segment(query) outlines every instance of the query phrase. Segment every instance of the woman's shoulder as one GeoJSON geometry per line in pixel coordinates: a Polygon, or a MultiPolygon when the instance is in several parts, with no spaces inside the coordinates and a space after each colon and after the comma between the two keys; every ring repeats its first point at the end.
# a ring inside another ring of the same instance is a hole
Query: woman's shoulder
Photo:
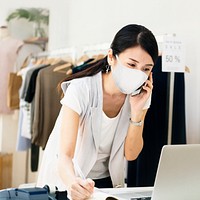
{"type": "Polygon", "coordinates": [[[74,79],[69,82],[72,82],[78,84],[82,84],[87,83],[88,84],[92,82],[93,81],[94,81],[98,80],[98,76],[99,77],[101,73],[98,73],[92,76],[87,76],[79,78],[74,79]]]}
{"type": "Polygon", "coordinates": [[[69,86],[75,88],[79,89],[80,87],[81,89],[81,90],[86,92],[86,91],[90,90],[91,87],[94,87],[95,83],[99,81],[98,80],[100,75],[99,73],[97,74],[92,76],[88,76],[80,78],[78,78],[68,81],[62,83],[61,86],[62,89],[64,93],[65,93],[67,89],[69,86]]]}
{"type": "Polygon", "coordinates": [[[99,91],[95,85],[101,85],[99,84],[95,84],[97,83],[98,75],[96,76],[97,75],[93,76],[75,79],[67,82],[63,82],[61,86],[63,90],[64,94],[64,96],[62,100],[61,99],[61,104],[66,105],[77,112],[80,116],[83,113],[85,113],[88,107],[89,106],[94,105],[95,102],[101,102],[96,99],[99,98],[99,95],[97,95],[98,91],[99,91]]]}

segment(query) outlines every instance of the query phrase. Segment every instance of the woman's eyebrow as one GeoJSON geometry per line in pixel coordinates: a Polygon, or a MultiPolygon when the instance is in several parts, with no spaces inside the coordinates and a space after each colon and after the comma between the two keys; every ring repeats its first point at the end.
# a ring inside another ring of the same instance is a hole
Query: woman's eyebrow
{"type": "Polygon", "coordinates": [[[132,58],[128,58],[131,60],[137,63],[138,63],[140,62],[132,58]]]}
{"type": "Polygon", "coordinates": [[[145,64],[145,66],[155,66],[152,64],[145,64]]]}
{"type": "MultiPolygon", "coordinates": [[[[137,63],[138,63],[140,62],[132,58],[128,58],[131,60],[137,63]]],[[[153,64],[145,64],[145,66],[153,66],[153,64]]]]}

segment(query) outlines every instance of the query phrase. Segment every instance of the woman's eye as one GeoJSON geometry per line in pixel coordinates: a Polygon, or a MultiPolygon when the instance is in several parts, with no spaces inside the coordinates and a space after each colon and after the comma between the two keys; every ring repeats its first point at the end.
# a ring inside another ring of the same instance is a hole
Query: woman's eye
{"type": "Polygon", "coordinates": [[[143,70],[147,72],[148,71],[150,71],[150,68],[144,68],[143,70]]]}
{"type": "Polygon", "coordinates": [[[133,62],[132,64],[130,63],[127,64],[131,67],[136,67],[136,66],[133,62]]]}

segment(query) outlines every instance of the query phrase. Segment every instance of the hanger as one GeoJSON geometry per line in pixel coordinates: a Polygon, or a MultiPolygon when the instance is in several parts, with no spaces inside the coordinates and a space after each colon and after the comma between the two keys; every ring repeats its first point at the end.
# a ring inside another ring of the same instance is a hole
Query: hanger
{"type": "Polygon", "coordinates": [[[87,61],[89,58],[89,56],[85,54],[84,55],[80,57],[76,63],[76,66],[80,65],[87,61]]]}
{"type": "Polygon", "coordinates": [[[43,64],[49,65],[53,64],[51,63],[54,62],[54,58],[46,58],[43,62],[43,64]]]}
{"type": "Polygon", "coordinates": [[[53,65],[57,64],[63,60],[60,58],[52,58],[51,65],[53,65]]]}
{"type": "Polygon", "coordinates": [[[66,73],[67,72],[62,69],[68,69],[66,68],[72,67],[72,63],[68,62],[69,63],[62,64],[58,66],[53,69],[54,72],[59,72],[57,71],[62,72],[66,73]]]}
{"type": "Polygon", "coordinates": [[[185,66],[185,72],[191,73],[190,72],[190,68],[187,66],[185,66]]]}
{"type": "Polygon", "coordinates": [[[91,57],[95,59],[89,63],[94,63],[98,61],[99,60],[103,59],[105,56],[104,54],[96,54],[98,55],[94,55],[91,57]]]}
{"type": "MultiPolygon", "coordinates": [[[[104,54],[100,54],[96,55],[93,55],[92,58],[90,58],[84,62],[86,62],[86,64],[83,68],[85,68],[83,69],[82,70],[81,65],[80,66],[76,66],[74,69],[76,68],[80,68],[81,69],[77,69],[77,73],[79,71],[85,70],[84,69],[87,68],[86,65],[89,65],[90,65],[104,58],[106,56],[104,54]]],[[[72,75],[71,74],[75,73],[73,69],[68,69],[69,70],[65,73],[68,75],[72,75]]],[[[83,66],[84,64],[85,63],[82,64],[83,66]]]]}
{"type": "Polygon", "coordinates": [[[46,59],[47,58],[41,58],[37,59],[34,63],[36,65],[40,65],[44,63],[46,59]]]}

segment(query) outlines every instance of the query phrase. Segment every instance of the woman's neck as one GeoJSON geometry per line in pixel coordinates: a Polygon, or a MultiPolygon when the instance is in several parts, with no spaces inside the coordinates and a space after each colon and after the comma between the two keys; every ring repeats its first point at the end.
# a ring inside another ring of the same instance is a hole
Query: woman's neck
{"type": "Polygon", "coordinates": [[[0,30],[0,39],[3,39],[9,37],[9,35],[8,28],[4,27],[1,27],[0,30]]]}
{"type": "Polygon", "coordinates": [[[111,96],[125,96],[124,94],[120,92],[118,88],[116,86],[112,77],[112,76],[111,72],[107,74],[105,73],[102,75],[103,83],[102,82],[103,86],[103,91],[107,94],[111,96]]]}

